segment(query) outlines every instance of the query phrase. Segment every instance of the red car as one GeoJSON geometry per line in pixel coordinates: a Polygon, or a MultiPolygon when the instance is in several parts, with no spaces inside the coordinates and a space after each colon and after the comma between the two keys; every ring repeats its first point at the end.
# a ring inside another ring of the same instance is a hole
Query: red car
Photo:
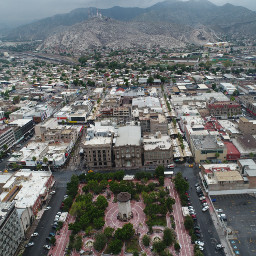
{"type": "Polygon", "coordinates": [[[200,202],[202,203],[206,203],[207,201],[205,199],[200,202]]]}
{"type": "Polygon", "coordinates": [[[196,215],[194,214],[190,216],[193,218],[196,218],[196,215]]]}

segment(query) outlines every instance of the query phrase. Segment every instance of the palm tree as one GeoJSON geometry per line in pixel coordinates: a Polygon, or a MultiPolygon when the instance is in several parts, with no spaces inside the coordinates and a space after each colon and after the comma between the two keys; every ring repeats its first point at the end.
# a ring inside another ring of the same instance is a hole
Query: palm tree
{"type": "Polygon", "coordinates": [[[46,165],[48,163],[48,159],[45,157],[44,156],[43,161],[46,165]]]}
{"type": "Polygon", "coordinates": [[[36,160],[36,157],[34,156],[33,155],[32,159],[35,163],[36,160]]]}

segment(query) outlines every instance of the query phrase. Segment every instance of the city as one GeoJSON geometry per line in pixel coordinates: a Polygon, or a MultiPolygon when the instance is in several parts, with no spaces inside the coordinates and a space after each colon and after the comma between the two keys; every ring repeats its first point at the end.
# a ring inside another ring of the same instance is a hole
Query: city
{"type": "MultiPolygon", "coordinates": [[[[30,49],[20,50],[18,43],[1,42],[0,49],[0,256],[15,255],[33,256],[123,255],[177,255],[181,256],[242,255],[250,256],[256,254],[255,226],[256,204],[256,40],[248,37],[227,37],[223,40],[206,42],[200,45],[191,44],[174,48],[165,48],[160,45],[128,47],[101,47],[89,48],[77,53],[61,51],[61,47],[39,49],[36,41],[28,43],[30,49]]],[[[97,9],[97,17],[91,19],[103,18],[97,9]]]]}

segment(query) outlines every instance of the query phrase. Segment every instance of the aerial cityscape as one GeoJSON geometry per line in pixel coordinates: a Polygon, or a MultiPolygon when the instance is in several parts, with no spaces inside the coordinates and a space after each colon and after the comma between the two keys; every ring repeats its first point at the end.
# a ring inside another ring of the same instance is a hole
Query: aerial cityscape
{"type": "MultiPolygon", "coordinates": [[[[26,2],[21,10],[26,17],[12,14],[8,19],[2,10],[0,21],[0,256],[77,256],[81,255],[160,256],[256,256],[256,16],[256,7],[254,1],[245,1],[238,7],[238,1],[206,0],[130,1],[120,0],[92,1],[86,0],[54,8],[62,3],[58,0],[44,5],[38,4],[38,19],[34,15],[33,3],[26,2]]],[[[7,9],[13,7],[11,3],[2,6],[7,9]]]]}

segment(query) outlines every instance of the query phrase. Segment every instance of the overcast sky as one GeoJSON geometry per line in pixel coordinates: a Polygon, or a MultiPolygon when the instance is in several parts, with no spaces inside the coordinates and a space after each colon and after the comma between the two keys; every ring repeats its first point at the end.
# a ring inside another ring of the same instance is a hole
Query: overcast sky
{"type": "MultiPolygon", "coordinates": [[[[94,6],[101,8],[106,8],[111,7],[116,5],[123,6],[130,6],[147,7],[161,1],[162,0],[0,0],[0,24],[13,25],[17,25],[26,23],[46,17],[48,17],[56,14],[65,13],[77,8],[85,7],[94,6]]],[[[228,2],[237,5],[242,5],[248,8],[256,11],[256,0],[209,0],[216,4],[220,5],[224,4],[228,2]]]]}

